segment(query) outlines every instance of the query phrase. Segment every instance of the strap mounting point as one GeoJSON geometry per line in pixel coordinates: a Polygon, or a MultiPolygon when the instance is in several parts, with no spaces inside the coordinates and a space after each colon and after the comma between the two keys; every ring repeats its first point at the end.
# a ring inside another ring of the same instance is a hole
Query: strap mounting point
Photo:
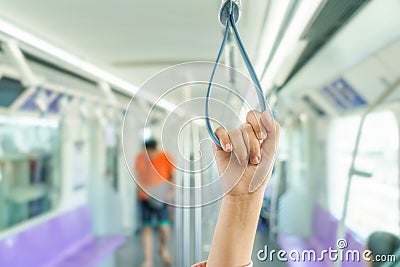
{"type": "Polygon", "coordinates": [[[235,20],[236,25],[237,24],[240,18],[241,12],[241,0],[222,0],[221,6],[220,8],[218,17],[220,22],[223,26],[226,26],[226,22],[229,17],[229,16],[232,12],[235,20]]]}

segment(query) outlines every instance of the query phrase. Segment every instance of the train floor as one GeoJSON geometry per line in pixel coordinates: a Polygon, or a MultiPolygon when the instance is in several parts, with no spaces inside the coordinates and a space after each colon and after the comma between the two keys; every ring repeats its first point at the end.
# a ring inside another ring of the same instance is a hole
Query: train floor
{"type": "MultiPolygon", "coordinates": [[[[140,267],[143,260],[143,251],[141,243],[141,239],[140,234],[135,234],[128,237],[126,241],[119,249],[116,253],[116,267],[140,267]]],[[[271,262],[261,261],[257,260],[257,251],[264,249],[267,245],[269,250],[274,249],[279,251],[279,247],[277,243],[273,241],[269,241],[267,238],[268,234],[264,231],[257,232],[253,253],[254,267],[262,267],[266,266],[271,267],[285,267],[288,265],[286,263],[277,261],[271,262]]],[[[155,245],[154,250],[154,267],[164,267],[161,261],[160,257],[158,257],[157,248],[158,241],[156,239],[158,236],[156,232],[154,234],[155,241],[154,242],[155,245]]],[[[173,239],[170,242],[171,255],[174,255],[173,248],[173,239]]]]}
{"type": "MultiPolygon", "coordinates": [[[[116,253],[116,267],[140,267],[143,262],[144,258],[142,243],[140,233],[136,233],[128,237],[125,242],[118,250],[116,253]]],[[[164,267],[158,253],[158,232],[154,230],[153,234],[154,240],[154,250],[153,255],[154,267],[164,267]]],[[[171,256],[174,256],[173,246],[174,242],[174,236],[172,232],[171,239],[169,243],[169,247],[171,256]]]]}

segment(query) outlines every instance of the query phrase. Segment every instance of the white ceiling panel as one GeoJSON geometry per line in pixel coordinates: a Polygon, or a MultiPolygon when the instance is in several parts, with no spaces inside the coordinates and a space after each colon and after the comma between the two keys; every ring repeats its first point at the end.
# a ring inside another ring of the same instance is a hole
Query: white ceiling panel
{"type": "MultiPolygon", "coordinates": [[[[172,0],[164,1],[122,0],[109,1],[101,0],[73,0],[65,1],[43,0],[0,0],[0,16],[27,31],[86,60],[93,62],[117,75],[127,79],[138,86],[152,75],[166,67],[177,63],[198,60],[214,60],[222,37],[222,28],[219,23],[217,17],[220,1],[184,1],[172,0]]],[[[243,9],[242,18],[238,26],[251,57],[256,58],[256,50],[268,1],[264,0],[243,1],[243,9]]]]}

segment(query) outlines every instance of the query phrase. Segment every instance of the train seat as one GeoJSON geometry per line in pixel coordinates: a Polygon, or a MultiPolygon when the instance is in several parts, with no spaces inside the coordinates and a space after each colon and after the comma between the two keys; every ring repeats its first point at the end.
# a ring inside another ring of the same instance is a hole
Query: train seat
{"type": "Polygon", "coordinates": [[[94,236],[92,232],[92,222],[89,207],[85,205],[71,211],[64,213],[17,234],[0,241],[0,266],[8,266],[19,267],[32,266],[39,267],[43,266],[50,267],[76,267],[95,266],[110,256],[124,241],[124,236],[120,235],[94,236]]]}
{"type": "MultiPolygon", "coordinates": [[[[309,237],[301,237],[293,235],[281,235],[278,237],[278,241],[282,249],[289,253],[291,251],[297,251],[301,253],[312,250],[316,252],[317,258],[320,256],[322,251],[330,248],[337,249],[337,242],[336,233],[338,225],[338,220],[322,207],[317,204],[314,208],[312,222],[312,235],[309,237]]],[[[326,255],[323,261],[317,260],[307,261],[296,261],[288,260],[288,265],[295,267],[311,266],[314,267],[329,267],[334,266],[334,261],[329,260],[329,256],[326,255]]],[[[362,252],[365,247],[365,243],[353,232],[347,229],[346,236],[347,245],[344,251],[351,250],[356,250],[362,252]]],[[[343,261],[342,266],[361,267],[365,266],[361,259],[357,261],[343,261]]],[[[307,260],[308,255],[306,255],[307,260]]]]}

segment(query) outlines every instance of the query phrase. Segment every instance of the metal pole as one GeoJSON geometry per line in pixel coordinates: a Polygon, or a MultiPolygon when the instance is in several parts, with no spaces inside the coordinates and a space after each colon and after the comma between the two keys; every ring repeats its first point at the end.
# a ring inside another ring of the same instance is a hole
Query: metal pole
{"type": "MultiPolygon", "coordinates": [[[[183,250],[183,237],[182,233],[183,225],[183,209],[179,207],[176,207],[175,210],[175,224],[174,222],[175,228],[174,226],[175,232],[175,256],[177,267],[179,267],[184,266],[181,258],[181,253],[183,250]]],[[[183,183],[183,172],[179,172],[176,176],[176,182],[177,186],[175,192],[175,199],[177,204],[182,202],[182,189],[181,187],[183,183]]]]}
{"type": "MultiPolygon", "coordinates": [[[[202,255],[202,208],[197,206],[194,210],[195,214],[194,215],[195,220],[194,223],[194,257],[195,262],[200,262],[202,255]]],[[[194,167],[195,165],[194,174],[194,188],[200,188],[201,186],[202,173],[196,171],[201,169],[201,162],[200,153],[193,151],[195,156],[197,154],[197,157],[194,158],[194,167]]],[[[198,126],[193,124],[193,144],[192,148],[200,145],[200,141],[199,132],[198,126]]],[[[196,206],[200,205],[202,200],[201,190],[195,189],[194,200],[195,207],[196,206]]]]}
{"type": "MultiPolygon", "coordinates": [[[[190,215],[191,209],[187,207],[190,205],[190,200],[191,198],[189,190],[183,190],[183,204],[184,208],[182,208],[183,214],[183,227],[180,231],[183,229],[183,243],[182,256],[183,266],[190,266],[190,227],[191,229],[190,215]]],[[[184,151],[186,160],[185,169],[183,176],[183,180],[182,184],[184,188],[189,188],[190,186],[191,175],[190,170],[191,164],[190,160],[191,148],[191,134],[185,135],[184,140],[185,147],[184,151]]]]}
{"type": "Polygon", "coordinates": [[[275,240],[277,236],[277,232],[278,228],[277,221],[278,201],[280,185],[281,180],[282,168],[282,161],[281,163],[280,161],[278,166],[276,166],[275,172],[276,170],[275,177],[274,176],[275,181],[273,184],[270,213],[269,218],[269,239],[271,240],[275,240]]]}

